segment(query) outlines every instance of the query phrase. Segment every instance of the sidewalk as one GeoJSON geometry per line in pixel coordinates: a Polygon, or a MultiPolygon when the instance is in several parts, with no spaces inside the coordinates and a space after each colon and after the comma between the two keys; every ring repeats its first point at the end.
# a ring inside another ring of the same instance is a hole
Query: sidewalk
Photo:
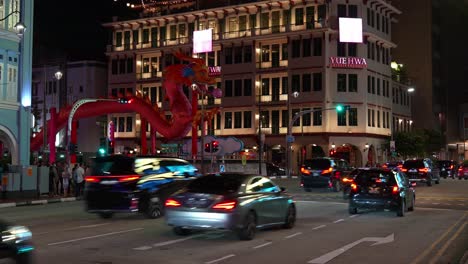
{"type": "Polygon", "coordinates": [[[45,197],[35,198],[26,198],[10,199],[0,200],[0,209],[2,208],[15,207],[24,206],[35,205],[48,204],[64,202],[77,201],[76,197],[53,197],[43,196],[45,197]]]}

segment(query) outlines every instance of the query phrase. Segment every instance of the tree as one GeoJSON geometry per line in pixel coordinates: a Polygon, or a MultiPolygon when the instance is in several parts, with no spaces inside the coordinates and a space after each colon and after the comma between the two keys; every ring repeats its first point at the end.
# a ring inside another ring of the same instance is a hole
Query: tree
{"type": "Polygon", "coordinates": [[[426,138],[425,134],[420,131],[413,131],[411,132],[397,132],[394,136],[396,150],[400,155],[405,157],[410,156],[424,156],[426,138]]]}

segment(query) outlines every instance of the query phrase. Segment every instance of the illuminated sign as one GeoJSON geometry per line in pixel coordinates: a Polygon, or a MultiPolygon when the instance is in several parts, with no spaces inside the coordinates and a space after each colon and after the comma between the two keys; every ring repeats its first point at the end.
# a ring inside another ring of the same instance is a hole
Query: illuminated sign
{"type": "Polygon", "coordinates": [[[330,57],[329,62],[330,60],[330,66],[333,68],[356,68],[358,69],[367,68],[367,62],[365,58],[349,57],[330,57]]]}
{"type": "Polygon", "coordinates": [[[211,76],[220,76],[221,74],[221,66],[211,66],[209,67],[208,68],[208,75],[211,76]]]}
{"type": "Polygon", "coordinates": [[[363,38],[362,19],[360,18],[350,18],[340,17],[339,20],[339,41],[342,42],[361,43],[363,42],[363,38]]]}
{"type": "Polygon", "coordinates": [[[210,28],[206,30],[196,31],[193,32],[193,53],[196,54],[196,53],[211,52],[212,50],[212,28],[210,28]]]}

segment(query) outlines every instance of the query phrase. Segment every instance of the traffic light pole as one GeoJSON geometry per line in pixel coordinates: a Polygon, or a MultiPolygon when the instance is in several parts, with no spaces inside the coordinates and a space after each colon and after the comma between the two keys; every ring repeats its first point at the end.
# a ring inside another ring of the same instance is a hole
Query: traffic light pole
{"type": "MultiPolygon", "coordinates": [[[[294,141],[294,139],[292,135],[292,127],[295,122],[302,116],[305,114],[321,111],[334,110],[338,110],[337,106],[332,108],[318,109],[314,109],[304,110],[296,113],[291,121],[289,122],[288,127],[288,134],[286,138],[287,146],[286,155],[287,153],[287,177],[291,179],[291,168],[292,164],[291,159],[291,145],[294,141]]],[[[349,110],[349,106],[345,106],[338,111],[349,110]]]]}

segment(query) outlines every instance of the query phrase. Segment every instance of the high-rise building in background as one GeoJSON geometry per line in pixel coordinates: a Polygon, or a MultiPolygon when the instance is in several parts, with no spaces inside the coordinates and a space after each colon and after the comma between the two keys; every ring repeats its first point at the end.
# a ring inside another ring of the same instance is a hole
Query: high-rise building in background
{"type": "MultiPolygon", "coordinates": [[[[216,84],[223,92],[223,97],[219,99],[198,100],[207,110],[217,107],[223,107],[208,127],[207,134],[222,137],[233,136],[242,140],[246,149],[255,153],[261,143],[265,144],[263,160],[284,163],[289,122],[296,113],[306,110],[315,110],[310,113],[302,115],[292,127],[292,133],[295,139],[291,147],[293,172],[297,173],[297,169],[304,159],[332,154],[345,159],[355,166],[361,166],[367,163],[382,163],[389,158],[389,142],[393,131],[410,131],[412,126],[411,106],[412,100],[407,90],[408,84],[393,82],[390,65],[392,60],[391,55],[397,46],[392,40],[392,26],[401,12],[387,1],[364,1],[360,0],[340,1],[278,1],[236,1],[215,1],[222,6],[211,8],[203,6],[210,1],[199,1],[200,9],[187,12],[183,10],[158,13],[147,12],[140,19],[120,21],[116,17],[114,21],[103,25],[111,31],[112,41],[108,47],[109,69],[108,94],[114,96],[140,93],[149,97],[152,103],[167,111],[166,115],[170,117],[170,110],[165,102],[161,78],[165,67],[178,62],[172,53],[178,50],[205,60],[209,67],[220,67],[221,71],[216,84]],[[340,42],[339,18],[362,18],[362,43],[340,42]],[[193,31],[213,28],[213,52],[192,55],[193,31]],[[336,105],[350,105],[349,110],[340,112],[335,110],[336,105]]],[[[116,152],[135,147],[151,136],[148,127],[140,127],[139,114],[113,114],[108,117],[116,123],[116,152]],[[142,129],[147,131],[145,138],[139,138],[142,129]]],[[[192,93],[187,89],[186,94],[190,97],[192,93]]],[[[157,140],[160,149],[162,140],[157,140]]]]}

